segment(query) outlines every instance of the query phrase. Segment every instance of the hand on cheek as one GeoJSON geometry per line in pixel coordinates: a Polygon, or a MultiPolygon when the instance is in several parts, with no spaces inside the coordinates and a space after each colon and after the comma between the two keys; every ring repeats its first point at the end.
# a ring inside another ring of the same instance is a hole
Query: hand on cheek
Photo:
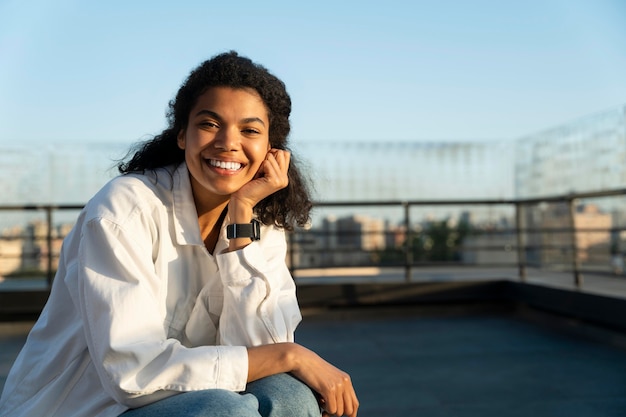
{"type": "Polygon", "coordinates": [[[244,205],[251,209],[262,200],[268,196],[286,187],[289,183],[288,176],[288,172],[290,160],[290,152],[285,150],[270,149],[265,158],[261,163],[259,169],[251,181],[245,185],[232,195],[230,205],[244,205]]]}

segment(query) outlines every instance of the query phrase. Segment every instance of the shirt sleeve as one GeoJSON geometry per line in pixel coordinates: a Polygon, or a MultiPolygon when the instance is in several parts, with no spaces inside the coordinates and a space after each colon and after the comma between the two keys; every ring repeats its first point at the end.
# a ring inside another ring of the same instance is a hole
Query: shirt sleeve
{"type": "Polygon", "coordinates": [[[219,279],[222,283],[220,296],[218,301],[212,284],[204,287],[198,296],[185,330],[185,344],[189,346],[211,345],[252,346],[282,342],[293,341],[295,329],[302,319],[297,301],[295,284],[285,262],[286,252],[286,242],[284,230],[263,225],[261,241],[256,241],[238,251],[220,253],[217,257],[219,279]],[[215,316],[215,302],[219,304],[220,317],[215,316]]]}
{"type": "MultiPolygon", "coordinates": [[[[216,388],[240,391],[244,389],[248,371],[247,352],[244,346],[211,346],[185,347],[176,339],[167,338],[163,322],[165,305],[160,301],[165,287],[155,272],[149,239],[138,240],[136,230],[132,232],[106,219],[96,218],[87,222],[83,228],[76,277],[74,300],[84,323],[86,342],[95,366],[105,389],[119,402],[130,407],[138,407],[180,392],[216,388]]],[[[149,232],[151,225],[146,224],[139,227],[149,232]]],[[[141,215],[132,222],[142,222],[141,215]]]]}
{"type": "Polygon", "coordinates": [[[240,250],[217,254],[217,260],[224,291],[224,301],[217,334],[218,344],[232,346],[255,346],[273,343],[293,341],[296,327],[301,320],[301,316],[296,297],[295,284],[285,262],[286,252],[286,241],[284,231],[274,226],[268,226],[263,228],[261,241],[255,241],[240,250]]]}

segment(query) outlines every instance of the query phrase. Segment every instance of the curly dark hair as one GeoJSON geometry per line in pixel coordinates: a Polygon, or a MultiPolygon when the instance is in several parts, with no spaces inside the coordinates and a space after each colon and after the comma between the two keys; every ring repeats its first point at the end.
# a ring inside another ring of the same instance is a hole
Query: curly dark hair
{"type": "MultiPolygon", "coordinates": [[[[272,148],[288,150],[287,143],[290,127],[291,100],[282,81],[270,73],[267,69],[234,51],[217,55],[201,64],[193,70],[180,88],[174,100],[170,101],[167,115],[168,127],[153,138],[138,145],[130,151],[126,159],[118,164],[118,170],[123,174],[148,170],[180,164],[185,160],[184,150],[178,148],[177,139],[179,132],[187,127],[188,117],[198,98],[211,87],[228,87],[237,89],[252,88],[259,94],[268,110],[269,124],[269,140],[272,148]]],[[[297,158],[292,156],[288,172],[289,183],[287,187],[267,197],[256,205],[254,211],[260,221],[265,224],[273,224],[291,231],[295,225],[304,226],[310,219],[309,215],[312,205],[308,183],[298,168],[297,158]]]]}

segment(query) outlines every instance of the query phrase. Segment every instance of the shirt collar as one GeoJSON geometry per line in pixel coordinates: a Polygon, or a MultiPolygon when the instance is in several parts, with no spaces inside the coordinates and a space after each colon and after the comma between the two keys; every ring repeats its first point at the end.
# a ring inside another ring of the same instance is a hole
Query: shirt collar
{"type": "MultiPolygon", "coordinates": [[[[184,161],[175,170],[173,176],[173,208],[174,230],[176,242],[180,245],[197,245],[204,246],[199,227],[197,210],[196,209],[191,186],[190,176],[187,165],[184,161]]],[[[228,247],[228,240],[226,236],[226,225],[230,222],[227,214],[221,228],[217,244],[214,253],[219,253],[223,250],[228,247]]]]}
{"type": "Polygon", "coordinates": [[[199,228],[198,217],[194,201],[187,165],[183,162],[175,170],[173,176],[173,213],[175,234],[176,242],[181,245],[203,245],[199,228]]]}

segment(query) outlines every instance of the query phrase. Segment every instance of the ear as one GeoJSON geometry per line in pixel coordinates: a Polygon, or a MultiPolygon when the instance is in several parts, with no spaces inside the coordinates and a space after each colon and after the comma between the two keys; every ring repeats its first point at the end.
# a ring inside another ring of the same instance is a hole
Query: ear
{"type": "Polygon", "coordinates": [[[179,148],[183,150],[185,149],[185,131],[184,129],[180,131],[177,137],[177,143],[179,148]]]}

